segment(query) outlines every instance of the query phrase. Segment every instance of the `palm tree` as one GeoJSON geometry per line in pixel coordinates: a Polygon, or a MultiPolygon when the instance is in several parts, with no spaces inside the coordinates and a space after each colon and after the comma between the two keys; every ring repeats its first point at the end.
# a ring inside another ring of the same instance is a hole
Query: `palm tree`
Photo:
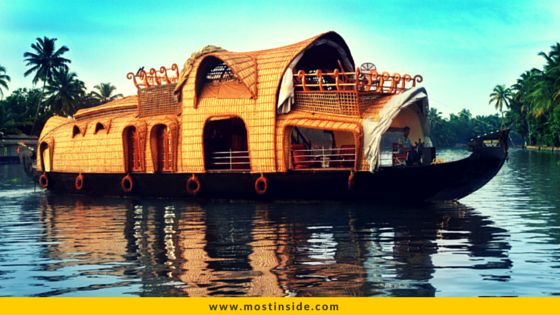
{"type": "Polygon", "coordinates": [[[25,77],[35,72],[32,83],[35,84],[39,81],[42,81],[44,85],[53,78],[54,74],[62,70],[68,70],[68,63],[72,63],[69,59],[63,58],[62,55],[69,50],[65,45],[58,49],[55,49],[55,44],[56,38],[50,38],[45,37],[41,38],[37,38],[37,42],[32,44],[31,47],[35,52],[24,52],[24,60],[27,62],[26,65],[32,67],[24,73],[25,77]]]}
{"type": "Polygon", "coordinates": [[[538,55],[546,59],[546,63],[543,68],[543,72],[547,78],[549,86],[552,90],[553,101],[560,101],[560,43],[556,43],[555,45],[551,46],[551,51],[547,54],[541,51],[538,55]]]}
{"type": "Polygon", "coordinates": [[[6,90],[8,89],[8,85],[7,82],[10,82],[10,78],[6,73],[6,68],[0,65],[0,96],[4,96],[2,89],[2,87],[6,89],[6,90]]]}
{"type": "Polygon", "coordinates": [[[502,113],[502,118],[503,116],[503,109],[504,107],[508,108],[512,97],[512,93],[510,88],[506,88],[505,85],[501,84],[503,85],[498,85],[494,87],[493,91],[490,95],[490,99],[489,104],[495,103],[494,104],[495,108],[502,113]]]}
{"type": "Polygon", "coordinates": [[[116,89],[116,87],[112,85],[112,84],[108,82],[109,83],[101,83],[93,87],[98,91],[92,91],[92,96],[96,98],[99,102],[101,104],[108,102],[115,99],[124,96],[121,94],[114,94],[113,96],[113,93],[116,89]]]}
{"type": "MultiPolygon", "coordinates": [[[[24,74],[26,77],[35,72],[32,83],[35,84],[39,81],[43,81],[42,95],[44,95],[46,84],[53,79],[53,76],[57,73],[64,70],[68,71],[68,63],[72,63],[69,59],[63,58],[62,55],[69,50],[65,45],[56,50],[55,45],[56,38],[48,38],[45,36],[42,38],[36,38],[37,42],[30,45],[34,52],[25,52],[23,56],[27,66],[31,66],[24,74]]],[[[40,102],[37,107],[37,111],[35,117],[35,121],[32,130],[32,134],[35,129],[35,124],[41,106],[40,102]]]]}
{"type": "Polygon", "coordinates": [[[55,73],[51,81],[46,87],[46,95],[47,97],[46,102],[51,108],[54,113],[64,116],[71,115],[74,113],[77,104],[85,94],[85,85],[82,81],[77,79],[77,74],[63,70],[55,73]]]}

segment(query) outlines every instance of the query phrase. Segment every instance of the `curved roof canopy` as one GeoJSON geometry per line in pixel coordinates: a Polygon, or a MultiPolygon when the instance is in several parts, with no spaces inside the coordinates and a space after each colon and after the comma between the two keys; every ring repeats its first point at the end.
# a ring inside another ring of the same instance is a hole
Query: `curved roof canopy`
{"type": "Polygon", "coordinates": [[[334,59],[348,71],[354,69],[354,61],[348,46],[340,35],[333,31],[324,33],[294,44],[271,49],[248,52],[230,52],[216,46],[207,46],[193,54],[185,63],[178,80],[175,94],[179,94],[183,86],[190,77],[195,78],[196,74],[190,74],[197,59],[213,56],[223,61],[246,87],[251,93],[253,97],[257,97],[259,89],[271,88],[270,83],[275,84],[275,90],[279,87],[283,74],[288,68],[299,67],[308,68],[313,67],[313,60],[323,58],[323,62],[332,64],[334,59]],[[260,80],[259,76],[266,76],[273,75],[277,76],[279,80],[260,80]]]}

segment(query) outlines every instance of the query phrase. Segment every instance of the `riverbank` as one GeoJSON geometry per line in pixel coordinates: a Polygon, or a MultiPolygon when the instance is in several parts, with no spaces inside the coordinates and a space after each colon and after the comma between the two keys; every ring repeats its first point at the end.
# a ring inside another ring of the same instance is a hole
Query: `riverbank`
{"type": "Polygon", "coordinates": [[[560,147],[544,146],[526,146],[527,151],[528,150],[537,151],[547,151],[560,152],[560,147]]]}

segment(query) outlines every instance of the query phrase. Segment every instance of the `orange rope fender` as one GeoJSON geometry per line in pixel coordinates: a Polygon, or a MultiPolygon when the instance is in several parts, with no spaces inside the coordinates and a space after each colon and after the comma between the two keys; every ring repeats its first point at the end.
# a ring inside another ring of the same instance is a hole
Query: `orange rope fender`
{"type": "Polygon", "coordinates": [[[84,177],[81,173],[76,177],[75,182],[75,188],[77,191],[81,191],[83,189],[84,185],[84,177]]]}
{"type": "Polygon", "coordinates": [[[201,184],[199,179],[198,178],[198,177],[193,174],[192,175],[190,178],[188,178],[186,185],[186,190],[189,195],[194,196],[195,196],[200,192],[201,188],[201,184]]]}
{"type": "Polygon", "coordinates": [[[254,186],[255,190],[258,195],[263,195],[267,192],[268,186],[268,181],[267,179],[262,173],[260,177],[256,179],[254,186]]]}
{"type": "Polygon", "coordinates": [[[46,174],[44,173],[42,173],[38,179],[38,182],[41,188],[46,189],[48,186],[48,178],[46,174]]]}
{"type": "Polygon", "coordinates": [[[131,178],[130,174],[128,174],[122,178],[121,181],[121,189],[126,193],[130,193],[132,190],[134,185],[132,177],[131,178]]]}

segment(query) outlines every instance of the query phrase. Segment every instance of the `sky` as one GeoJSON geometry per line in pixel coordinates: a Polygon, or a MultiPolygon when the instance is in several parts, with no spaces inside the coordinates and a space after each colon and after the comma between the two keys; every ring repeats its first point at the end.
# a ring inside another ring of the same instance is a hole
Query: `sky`
{"type": "Polygon", "coordinates": [[[8,94],[18,87],[32,87],[32,76],[23,77],[26,68],[23,57],[37,37],[54,37],[58,48],[63,44],[71,50],[64,55],[71,60],[70,70],[76,73],[89,90],[101,82],[109,82],[117,87],[117,92],[129,95],[136,93],[134,86],[125,75],[143,66],[148,68],[176,63],[181,67],[190,54],[209,44],[216,45],[232,51],[247,51],[277,47],[299,41],[327,31],[336,31],[345,39],[357,64],[373,61],[378,70],[422,75],[432,105],[445,115],[467,108],[475,115],[495,114],[495,110],[488,102],[490,93],[497,84],[512,85],[521,73],[534,67],[542,67],[544,59],[537,54],[541,51],[548,52],[551,45],[560,41],[560,1],[481,1],[477,0],[453,1],[370,0],[366,1],[219,1],[215,0],[117,1],[96,0],[90,1],[0,0],[0,61],[11,78],[8,94]]]}

